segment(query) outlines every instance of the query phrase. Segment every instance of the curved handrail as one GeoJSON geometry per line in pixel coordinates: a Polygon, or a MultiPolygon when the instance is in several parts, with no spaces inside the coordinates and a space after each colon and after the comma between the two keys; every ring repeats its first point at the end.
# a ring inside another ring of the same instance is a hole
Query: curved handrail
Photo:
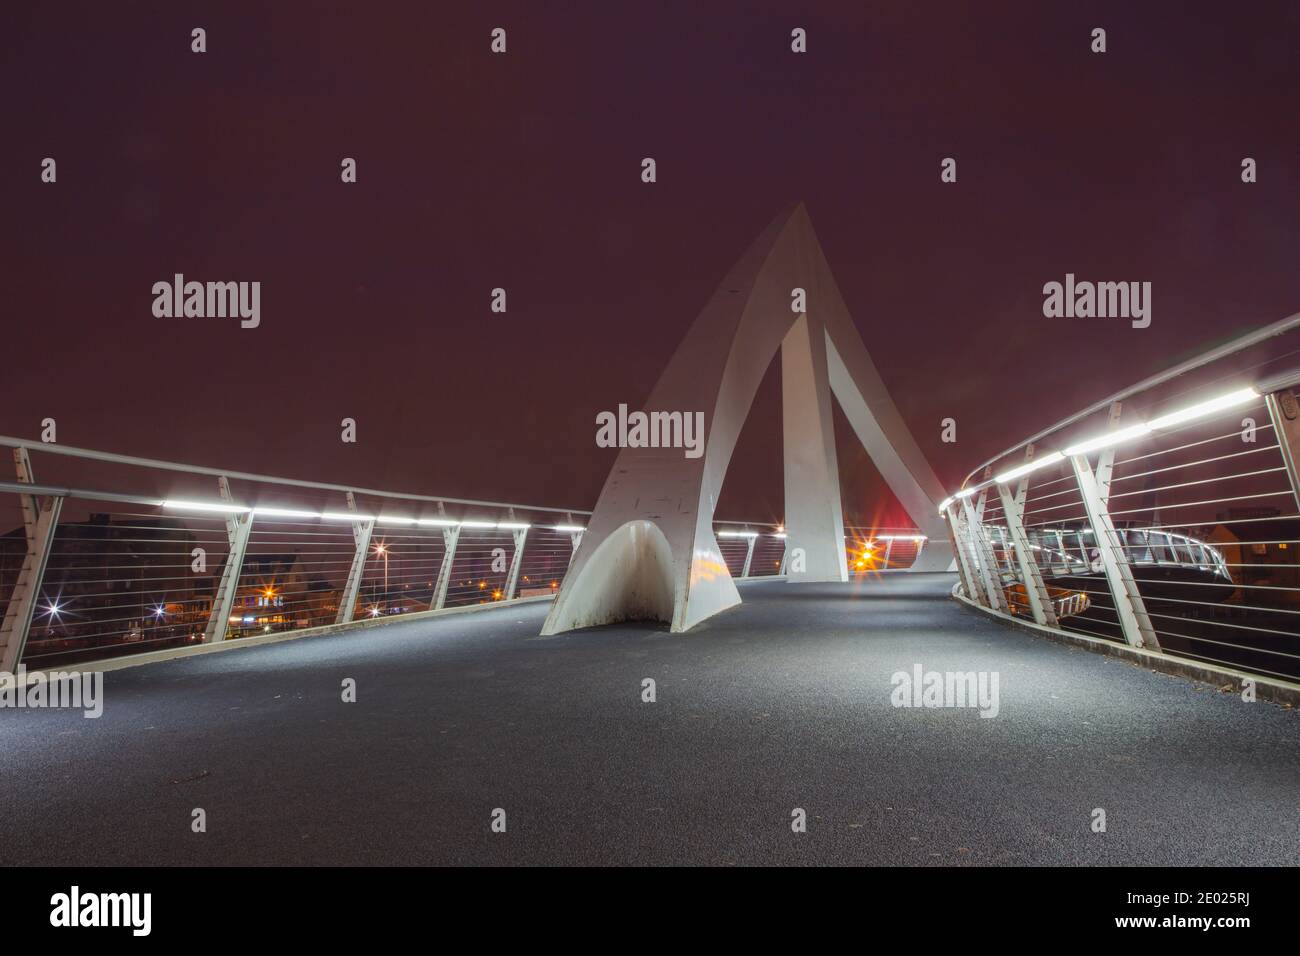
{"type": "Polygon", "coordinates": [[[0,435],[0,446],[4,446],[103,462],[255,482],[342,492],[352,492],[359,495],[407,500],[450,503],[463,505],[555,513],[591,514],[591,510],[550,507],[379,490],[357,486],[278,477],[120,454],[0,435]]]}
{"type": "MultiPolygon", "coordinates": [[[[1211,363],[1236,353],[1300,326],[1300,312],[1241,336],[1217,348],[1185,361],[1098,401],[1055,424],[1032,435],[982,463],[968,473],[960,485],[963,489],[976,474],[1021,449],[1105,409],[1115,402],[1121,401],[1211,363]]],[[[1267,385],[1271,388],[1279,388],[1300,380],[1300,369],[1283,376],[1271,379],[1267,385]]]]}

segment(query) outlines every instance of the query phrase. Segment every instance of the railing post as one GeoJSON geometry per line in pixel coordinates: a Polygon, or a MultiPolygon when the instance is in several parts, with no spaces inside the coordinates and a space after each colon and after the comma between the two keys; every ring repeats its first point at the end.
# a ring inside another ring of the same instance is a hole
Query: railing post
{"type": "Polygon", "coordinates": [[[1001,572],[991,545],[968,495],[961,500],[966,519],[966,526],[974,555],[988,599],[987,607],[1004,612],[1010,612],[1005,592],[1001,585],[1001,572]]]}
{"type": "MultiPolygon", "coordinates": [[[[972,584],[971,597],[988,607],[998,606],[984,582],[980,550],[975,536],[984,506],[984,497],[982,493],[972,513],[968,498],[958,499],[955,504],[962,518],[955,524],[951,525],[959,534],[967,556],[968,570],[972,584]],[[975,518],[974,525],[968,518],[973,512],[975,518]],[[980,595],[984,595],[984,600],[980,601],[980,595]]],[[[985,477],[990,473],[986,468],[985,477]]]]}
{"type": "MultiPolygon", "coordinates": [[[[1071,569],[1070,558],[1065,549],[1064,538],[1060,529],[1056,529],[1053,533],[1057,544],[1057,552],[1062,562],[1063,572],[1068,575],[1071,569]]],[[[1053,560],[1052,566],[1054,569],[1055,563],[1053,560]]],[[[1050,533],[1045,531],[1044,534],[1050,533]]]]}
{"type": "MultiPolygon", "coordinates": [[[[1004,529],[997,529],[997,542],[1001,545],[1002,557],[998,557],[997,550],[994,546],[990,529],[984,520],[989,495],[987,487],[980,491],[975,503],[975,525],[979,534],[978,543],[982,549],[980,555],[986,555],[992,560],[993,578],[1001,590],[1001,573],[1005,562],[1005,570],[1014,575],[1015,571],[1014,561],[1007,546],[1004,529]]],[[[986,467],[982,478],[987,481],[992,475],[992,467],[986,467]]]]}
{"type": "Polygon", "coordinates": [[[1017,562],[1014,553],[1008,527],[1004,524],[997,527],[997,534],[998,542],[1001,548],[1002,559],[999,563],[1000,568],[1005,567],[1005,570],[1014,576],[1017,572],[1017,562]]]}
{"type": "Polygon", "coordinates": [[[747,538],[747,550],[741,574],[741,579],[748,578],[750,575],[752,560],[754,553],[757,536],[747,538]]]}
{"type": "MultiPolygon", "coordinates": [[[[513,529],[514,550],[507,575],[507,579],[503,592],[503,600],[511,600],[517,588],[528,528],[513,529]]],[[[509,513],[511,519],[514,519],[514,511],[510,508],[509,513]]]]}
{"type": "MultiPolygon", "coordinates": [[[[238,589],[238,585],[253,520],[253,511],[227,517],[228,553],[214,596],[204,635],[204,643],[212,643],[226,640],[229,618],[238,589]]],[[[228,480],[223,476],[218,479],[219,495],[225,501],[232,501],[228,480]]]]}
{"type": "Polygon", "coordinates": [[[460,531],[459,527],[445,528],[443,532],[444,542],[444,553],[430,609],[439,610],[444,607],[457,547],[460,531]]]}
{"type": "MultiPolygon", "coordinates": [[[[1006,485],[997,485],[1007,527],[1019,566],[1022,581],[1034,620],[1037,624],[1055,627],[1058,623],[1055,610],[1043,580],[1022,522],[1022,512],[1027,475],[1021,481],[1021,487],[1014,496],[1006,485]]],[[[1025,460],[1032,459],[1032,445],[1030,445],[1025,460]]]]}
{"type": "Polygon", "coordinates": [[[954,504],[949,504],[946,510],[949,532],[957,560],[959,574],[967,597],[978,603],[983,603],[981,589],[977,584],[972,562],[972,554],[962,524],[960,513],[954,504]]]}
{"type": "MultiPolygon", "coordinates": [[[[27,545],[23,563],[15,582],[0,630],[0,672],[14,674],[21,662],[29,634],[44,575],[52,548],[63,501],[63,497],[47,496],[43,503],[32,495],[20,495],[27,545]]],[[[15,448],[13,454],[19,482],[29,484],[34,481],[26,448],[15,448]]]]}
{"type": "Polygon", "coordinates": [[[882,562],[882,570],[887,569],[889,565],[893,544],[893,539],[891,536],[887,542],[884,556],[882,562]]]}
{"type": "Polygon", "coordinates": [[[1099,550],[1102,565],[1125,640],[1132,646],[1160,650],[1160,646],[1125,554],[1118,546],[1118,538],[1101,492],[1086,455],[1073,455],[1071,459],[1086,514],[1099,550]]]}
{"type": "Polygon", "coordinates": [[[1268,394],[1266,398],[1266,405],[1278,444],[1297,508],[1300,509],[1300,475],[1297,471],[1298,463],[1300,459],[1300,406],[1292,390],[1288,388],[1268,394]]]}
{"type": "MultiPolygon", "coordinates": [[[[571,550],[567,565],[571,565],[581,543],[583,532],[582,530],[574,532],[570,532],[571,550]]],[[[566,513],[566,521],[571,526],[577,525],[571,513],[566,513]]]]}
{"type": "MultiPolygon", "coordinates": [[[[35,531],[40,511],[40,504],[36,496],[23,494],[18,496],[23,517],[25,532],[29,551],[33,548],[35,541],[35,531]]],[[[17,481],[24,484],[34,484],[34,476],[27,448],[22,446],[12,449],[17,481]]]]}
{"type": "MultiPolygon", "coordinates": [[[[1108,502],[1111,487],[1114,459],[1116,450],[1114,445],[1101,450],[1098,456],[1098,463],[1094,473],[1099,496],[1103,503],[1108,502]]],[[[1122,410],[1122,402],[1113,402],[1108,410],[1107,430],[1113,430],[1119,426],[1122,410]]]]}
{"type": "Polygon", "coordinates": [[[950,507],[950,522],[957,539],[961,555],[965,557],[964,565],[969,581],[968,594],[972,599],[986,607],[998,607],[984,564],[980,558],[980,548],[975,538],[976,530],[972,524],[974,512],[968,499],[961,499],[958,503],[950,507]]]}
{"type": "MultiPolygon", "coordinates": [[[[336,618],[336,624],[348,623],[353,620],[356,602],[368,554],[369,544],[374,524],[373,518],[362,521],[352,522],[352,528],[356,548],[348,579],[345,586],[336,618]]],[[[347,492],[348,511],[356,513],[355,495],[351,492],[347,492]]]]}
{"type": "MultiPolygon", "coordinates": [[[[1148,541],[1153,563],[1157,565],[1167,563],[1171,552],[1169,547],[1170,541],[1167,530],[1156,530],[1148,532],[1148,541]]],[[[1152,522],[1159,525],[1158,518],[1152,522]]],[[[1177,563],[1175,557],[1174,563],[1177,563]]]]}
{"type": "MultiPolygon", "coordinates": [[[[1059,625],[1058,617],[1043,577],[1042,567],[1033,553],[1033,547],[1028,533],[1024,526],[1024,514],[1027,501],[1030,478],[1028,474],[1020,479],[1013,501],[1013,507],[1019,538],[1025,546],[1025,553],[1030,562],[1046,620],[1042,622],[1048,626],[1055,627],[1059,625]]],[[[1025,461],[1031,461],[1035,454],[1035,445],[1031,442],[1025,449],[1025,461]]],[[[1052,566],[1049,555],[1048,567],[1052,566]]],[[[1009,533],[1014,534],[1008,524],[1009,533]]]]}

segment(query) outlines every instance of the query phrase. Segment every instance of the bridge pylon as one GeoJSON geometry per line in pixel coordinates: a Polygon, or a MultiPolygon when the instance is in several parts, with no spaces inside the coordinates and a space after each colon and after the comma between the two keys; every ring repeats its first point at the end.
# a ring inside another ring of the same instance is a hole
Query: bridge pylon
{"type": "Polygon", "coordinates": [[[644,405],[646,415],[704,414],[703,449],[694,457],[681,447],[622,447],[541,633],[548,634],[625,620],[662,620],[678,633],[741,601],[713,531],[714,510],[738,436],[766,370],[780,348],[782,362],[787,574],[790,581],[845,581],[848,575],[831,403],[833,395],[891,491],[928,541],[914,570],[949,570],[954,558],[938,505],[944,490],[901,417],[843,301],[802,203],[779,214],[731,269],[680,344],[644,405]]]}

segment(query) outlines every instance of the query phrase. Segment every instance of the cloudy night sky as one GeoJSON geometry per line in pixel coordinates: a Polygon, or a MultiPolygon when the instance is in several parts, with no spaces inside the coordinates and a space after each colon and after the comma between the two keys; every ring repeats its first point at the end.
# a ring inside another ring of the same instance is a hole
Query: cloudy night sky
{"type": "MultiPolygon", "coordinates": [[[[335,3],[12,3],[0,15],[4,141],[0,170],[6,303],[0,384],[0,434],[37,438],[43,417],[56,418],[60,443],[241,470],[423,493],[591,508],[618,451],[594,446],[596,412],[643,402],[680,339],[732,264],[783,206],[804,200],[848,306],[904,417],[944,483],[952,488],[978,462],[1085,405],[1219,341],[1300,310],[1300,3],[1013,3],[947,3],[335,3]],[[1139,331],[1121,319],[1043,318],[1042,285],[1070,272],[1082,279],[1153,283],[1153,324],[1139,331]],[[192,280],[260,280],[262,325],[247,331],[232,319],[154,318],[151,286],[180,272],[192,280]],[[339,442],[341,418],[358,420],[358,444],[339,442]],[[941,418],[958,419],[958,443],[940,443],[941,418]],[[958,183],[940,183],[940,161],[957,159],[958,183]],[[492,288],[508,290],[508,313],[489,310],[492,288]],[[358,183],[340,182],[342,158],[357,159],[358,183]],[[507,30],[507,54],[489,51],[492,28],[507,30]],[[808,53],[790,52],[792,28],[807,30],[808,53]],[[42,158],[57,159],[57,184],[41,183],[42,158]],[[1090,52],[1092,28],[1107,29],[1107,53],[1090,52]],[[1242,158],[1258,161],[1258,183],[1241,182],[1242,158]],[[192,28],[207,30],[207,53],[190,52],[192,28]],[[641,182],[642,158],[656,159],[658,182],[641,182]]],[[[760,391],[733,461],[719,518],[781,517],[779,360],[760,391]]],[[[875,501],[880,479],[840,418],[841,465],[850,517],[907,519],[875,501]]]]}

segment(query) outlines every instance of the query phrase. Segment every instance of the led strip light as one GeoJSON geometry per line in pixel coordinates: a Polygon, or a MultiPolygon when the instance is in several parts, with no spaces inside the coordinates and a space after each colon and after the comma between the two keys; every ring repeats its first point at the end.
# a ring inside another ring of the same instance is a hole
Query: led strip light
{"type": "Polygon", "coordinates": [[[991,480],[959,490],[939,504],[939,513],[944,513],[954,500],[967,497],[978,491],[996,484],[1004,484],[1045,467],[1059,463],[1067,458],[1114,446],[1143,437],[1156,431],[1178,425],[1221,411],[1242,405],[1260,398],[1259,392],[1254,387],[1246,387],[1156,418],[1102,434],[1090,439],[1068,446],[1061,451],[1055,451],[994,476],[991,480]]]}

